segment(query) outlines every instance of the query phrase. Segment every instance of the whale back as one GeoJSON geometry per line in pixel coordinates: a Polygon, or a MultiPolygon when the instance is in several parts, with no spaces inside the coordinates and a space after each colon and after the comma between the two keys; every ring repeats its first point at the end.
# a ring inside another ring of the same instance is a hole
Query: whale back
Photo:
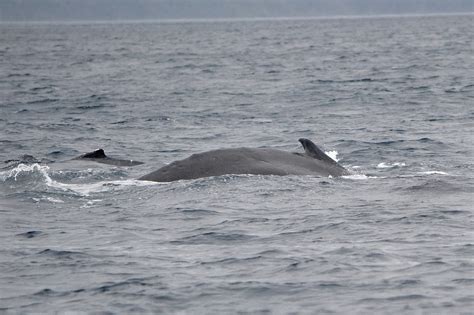
{"type": "Polygon", "coordinates": [[[347,170],[332,160],[335,163],[329,163],[325,160],[320,160],[306,154],[293,153],[275,149],[263,148],[236,148],[232,149],[221,149],[194,154],[185,159],[173,162],[151,173],[139,178],[141,180],[146,180],[164,182],[186,179],[191,179],[229,174],[279,175],[300,175],[331,176],[340,176],[346,174],[347,170]]]}
{"type": "MultiPolygon", "coordinates": [[[[348,175],[348,171],[327,155],[308,139],[299,139],[306,153],[295,153],[269,148],[242,148],[220,149],[194,154],[182,160],[175,161],[157,170],[139,178],[139,180],[145,180],[161,182],[166,182],[231,174],[278,175],[292,175],[335,176],[348,175]]],[[[119,159],[108,157],[102,148],[79,156],[74,159],[91,161],[118,166],[132,166],[144,163],[138,161],[119,159]]]]}
{"type": "Polygon", "coordinates": [[[78,157],[74,158],[74,160],[81,160],[92,161],[105,164],[117,166],[134,166],[143,164],[145,163],[133,160],[118,159],[109,157],[105,154],[105,153],[103,149],[97,149],[97,150],[90,152],[84,154],[78,157]]]}

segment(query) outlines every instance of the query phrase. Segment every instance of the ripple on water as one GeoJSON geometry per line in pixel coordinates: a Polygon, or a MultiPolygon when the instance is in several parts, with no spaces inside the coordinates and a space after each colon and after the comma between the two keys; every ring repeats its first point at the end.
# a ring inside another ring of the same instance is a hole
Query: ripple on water
{"type": "Polygon", "coordinates": [[[40,236],[45,234],[41,231],[28,231],[23,233],[17,234],[17,236],[25,238],[32,238],[40,236]]]}
{"type": "Polygon", "coordinates": [[[201,244],[216,244],[235,243],[239,242],[252,240],[257,238],[256,236],[239,233],[232,233],[210,232],[205,233],[197,234],[181,238],[176,240],[169,243],[180,245],[201,244]]]}

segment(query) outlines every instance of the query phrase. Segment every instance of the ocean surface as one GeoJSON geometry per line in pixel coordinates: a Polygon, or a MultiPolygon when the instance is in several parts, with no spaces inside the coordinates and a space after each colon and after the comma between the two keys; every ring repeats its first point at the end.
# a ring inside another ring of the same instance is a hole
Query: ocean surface
{"type": "Polygon", "coordinates": [[[246,314],[474,314],[473,143],[474,112],[473,15],[447,16],[177,22],[0,24],[0,313],[83,313],[246,314]],[[158,184],[135,179],[175,160],[206,150],[236,147],[268,147],[303,153],[297,140],[302,137],[313,140],[354,174],[342,177],[228,175],[158,184]],[[77,156],[101,147],[112,157],[138,160],[146,163],[136,167],[117,167],[71,159],[77,156]]]}

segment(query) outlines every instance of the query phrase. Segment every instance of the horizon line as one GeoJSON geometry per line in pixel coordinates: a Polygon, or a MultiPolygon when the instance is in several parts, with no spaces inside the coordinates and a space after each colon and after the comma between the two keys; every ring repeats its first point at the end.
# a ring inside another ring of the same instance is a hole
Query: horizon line
{"type": "Polygon", "coordinates": [[[448,12],[444,13],[440,12],[436,12],[432,13],[408,13],[386,14],[360,14],[338,15],[304,16],[285,16],[263,17],[243,17],[201,18],[177,18],[135,19],[122,18],[114,19],[71,19],[17,20],[0,20],[0,24],[46,24],[50,23],[65,24],[81,24],[88,23],[92,24],[137,23],[202,23],[225,22],[265,21],[292,20],[316,20],[349,19],[362,19],[381,18],[410,17],[465,16],[474,15],[474,12],[448,12]]]}

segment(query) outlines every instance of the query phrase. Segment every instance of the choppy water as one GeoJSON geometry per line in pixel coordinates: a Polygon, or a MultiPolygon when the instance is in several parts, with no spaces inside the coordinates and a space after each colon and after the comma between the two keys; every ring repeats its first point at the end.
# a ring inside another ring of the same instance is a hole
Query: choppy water
{"type": "Polygon", "coordinates": [[[242,312],[261,313],[472,313],[474,303],[473,162],[473,99],[472,16],[351,19],[102,24],[1,24],[0,53],[0,193],[0,311],[16,313],[80,311],[84,312],[217,314],[242,312]],[[329,151],[337,151],[340,162],[356,175],[340,178],[319,178],[307,176],[225,176],[161,184],[136,181],[132,179],[196,152],[225,147],[264,146],[293,151],[301,150],[297,138],[308,137],[329,151]],[[112,156],[140,160],[147,163],[130,169],[70,160],[75,156],[100,147],[112,156]]]}

